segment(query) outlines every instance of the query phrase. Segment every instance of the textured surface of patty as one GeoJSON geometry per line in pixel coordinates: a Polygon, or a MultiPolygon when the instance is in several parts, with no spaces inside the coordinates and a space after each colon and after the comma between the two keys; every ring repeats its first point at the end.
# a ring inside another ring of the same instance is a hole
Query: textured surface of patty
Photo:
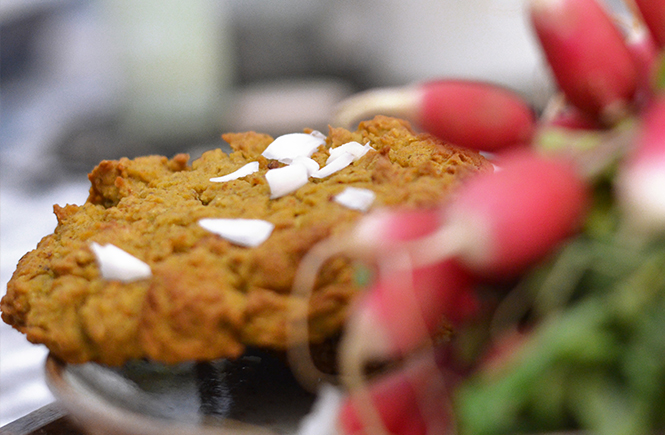
{"type": "Polygon", "coordinates": [[[88,199],[84,205],[53,206],[58,220],[57,228],[21,259],[1,303],[2,319],[27,335],[31,342],[45,344],[56,356],[73,363],[93,361],[116,366],[136,357],[170,363],[239,356],[247,345],[283,351],[286,344],[287,310],[300,310],[309,317],[311,341],[316,344],[340,332],[348,305],[357,292],[351,265],[342,258],[330,262],[323,270],[308,311],[288,296],[299,261],[316,242],[347,229],[363,214],[331,200],[347,186],[371,189],[377,196],[372,208],[387,207],[426,208],[439,204],[466,175],[492,168],[480,154],[441,143],[428,135],[415,134],[406,122],[381,116],[361,124],[356,132],[331,127],[325,146],[318,149],[311,157],[324,167],[330,149],[351,141],[370,144],[374,149],[348,167],[324,179],[313,179],[295,192],[272,200],[265,172],[283,164],[263,158],[260,153],[273,141],[269,136],[251,132],[223,135],[234,151],[211,150],[189,165],[187,154],[171,158],[156,156],[102,162],[88,175],[92,185],[88,199]],[[276,226],[266,242],[255,248],[240,247],[202,228],[197,222],[202,218],[247,218],[267,220],[276,226]],[[91,247],[91,242],[113,244],[149,265],[153,276],[126,283],[104,279],[91,247]],[[232,181],[214,184],[209,179],[231,173],[250,161],[259,161],[259,172],[232,181]]]}

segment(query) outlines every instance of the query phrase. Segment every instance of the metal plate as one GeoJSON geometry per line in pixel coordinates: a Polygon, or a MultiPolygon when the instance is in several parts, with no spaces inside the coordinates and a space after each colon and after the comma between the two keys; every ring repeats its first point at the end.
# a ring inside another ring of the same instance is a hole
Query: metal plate
{"type": "Polygon", "coordinates": [[[301,388],[288,369],[280,360],[257,351],[253,351],[234,361],[224,360],[202,363],[186,363],[173,366],[140,361],[136,361],[119,368],[114,368],[92,363],[76,365],[64,363],[52,356],[47,359],[46,366],[47,382],[54,395],[81,425],[93,434],[242,434],[291,434],[296,432],[300,420],[311,410],[315,397],[301,388]]]}

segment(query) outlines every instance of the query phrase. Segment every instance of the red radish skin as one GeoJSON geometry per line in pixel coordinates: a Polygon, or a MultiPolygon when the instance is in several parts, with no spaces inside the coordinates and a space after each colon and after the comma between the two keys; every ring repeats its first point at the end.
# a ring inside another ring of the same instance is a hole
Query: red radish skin
{"type": "MultiPolygon", "coordinates": [[[[429,234],[441,225],[442,216],[439,209],[421,210],[375,211],[362,218],[353,232],[346,237],[329,239],[316,245],[302,260],[294,281],[292,296],[305,301],[310,299],[320,269],[330,257],[340,254],[347,254],[355,258],[371,260],[393,253],[403,251],[402,242],[429,234]]],[[[295,309],[288,325],[289,360],[300,383],[315,392],[321,380],[336,381],[330,374],[322,373],[314,364],[308,346],[300,345],[307,342],[308,325],[295,309]]],[[[355,322],[364,324],[350,329],[361,333],[351,341],[360,345],[352,348],[360,359],[372,355],[383,355],[393,352],[390,335],[373,316],[373,311],[368,315],[354,315],[355,322]]],[[[418,286],[423,286],[422,279],[418,278],[418,286]]],[[[426,332],[421,334],[421,341],[427,336],[426,332]]],[[[409,273],[401,264],[402,273],[409,273]]],[[[371,310],[362,310],[365,314],[371,310]]]]}
{"type": "MultiPolygon", "coordinates": [[[[352,237],[356,244],[379,246],[380,245],[389,246],[399,242],[425,236],[440,226],[442,222],[442,215],[439,209],[429,210],[397,210],[385,211],[381,210],[373,212],[362,218],[358,224],[352,237]]],[[[362,249],[362,245],[357,248],[362,249]]]]}
{"type": "Polygon", "coordinates": [[[604,9],[594,0],[530,0],[530,15],[533,26],[558,84],[571,103],[584,112],[608,125],[614,124],[625,115],[637,89],[638,83],[638,73],[634,60],[625,43],[623,36],[604,9]]]}
{"type": "Polygon", "coordinates": [[[531,150],[519,150],[498,158],[497,165],[502,169],[492,174],[483,174],[468,181],[458,192],[457,198],[449,204],[446,227],[450,237],[462,237],[455,243],[459,246],[457,254],[458,260],[480,275],[496,277],[507,277],[515,275],[553,250],[556,245],[578,229],[586,207],[587,197],[587,186],[572,163],[565,159],[541,157],[531,150]]]}
{"type": "Polygon", "coordinates": [[[650,31],[657,45],[661,48],[665,47],[665,3],[661,0],[634,0],[634,1],[641,13],[643,20],[650,31]]]}
{"type": "Polygon", "coordinates": [[[640,236],[665,232],[665,98],[662,97],[652,103],[643,115],[641,132],[636,141],[634,151],[623,163],[618,175],[617,188],[619,202],[627,218],[628,226],[640,236]]]}
{"type": "Polygon", "coordinates": [[[479,81],[449,79],[416,84],[404,87],[372,89],[345,100],[337,109],[335,124],[347,127],[351,127],[360,120],[370,118],[378,114],[400,117],[447,142],[471,149],[483,151],[494,151],[528,143],[534,134],[536,122],[535,115],[527,103],[517,94],[507,89],[479,81]]]}
{"type": "Polygon", "coordinates": [[[578,228],[586,208],[587,188],[573,165],[566,160],[541,157],[532,151],[520,150],[498,158],[500,171],[475,177],[462,186],[446,211],[446,221],[436,232],[393,248],[394,253],[379,253],[379,265],[383,264],[378,282],[351,313],[342,349],[343,359],[348,350],[349,358],[364,361],[367,357],[404,355],[431,336],[436,323],[444,316],[456,325],[471,318],[478,311],[478,304],[472,287],[474,278],[469,273],[494,279],[513,277],[549,253],[563,240],[578,228]],[[403,248],[402,257],[397,255],[403,248]]]}
{"type": "Polygon", "coordinates": [[[456,380],[454,376],[444,376],[432,357],[409,361],[405,369],[385,375],[369,384],[370,404],[363,403],[359,398],[358,391],[352,391],[341,407],[339,415],[340,433],[347,435],[372,435],[386,432],[392,435],[416,435],[452,433],[453,423],[449,395],[455,385],[456,380]],[[380,419],[381,428],[371,427],[368,423],[366,405],[372,406],[380,419]]]}
{"type": "Polygon", "coordinates": [[[528,144],[535,132],[535,118],[532,110],[520,96],[508,90],[489,84],[471,81],[446,80],[430,82],[422,85],[421,90],[422,95],[418,112],[416,116],[416,123],[426,131],[448,142],[468,148],[484,151],[495,151],[518,145],[528,144]]]}
{"type": "Polygon", "coordinates": [[[444,319],[458,326],[476,313],[479,305],[474,292],[470,274],[453,259],[445,259],[426,266],[412,269],[409,254],[403,242],[428,236],[442,224],[440,210],[424,211],[403,211],[372,214],[363,219],[356,230],[355,240],[362,241],[364,247],[373,246],[380,270],[378,280],[360,299],[351,312],[344,341],[359,358],[394,356],[407,354],[437,332],[444,319]]]}
{"type": "MultiPolygon", "coordinates": [[[[378,408],[382,421],[391,434],[410,434],[414,435],[427,433],[427,423],[419,411],[416,393],[406,376],[392,376],[372,386],[371,396],[374,406],[378,408]]],[[[340,412],[340,422],[343,434],[356,435],[365,434],[372,435],[364,430],[365,426],[356,406],[350,401],[346,401],[340,412]]]]}
{"type": "Polygon", "coordinates": [[[657,63],[659,56],[659,50],[652,36],[645,29],[641,29],[630,35],[626,42],[629,50],[634,60],[638,74],[638,90],[636,96],[637,102],[641,109],[649,102],[653,95],[654,91],[654,83],[657,63]]]}
{"type": "Polygon", "coordinates": [[[573,130],[595,130],[603,127],[594,119],[581,112],[574,107],[568,106],[557,113],[542,126],[541,129],[549,127],[558,127],[573,130]]]}
{"type": "MultiPolygon", "coordinates": [[[[364,316],[364,310],[374,319],[374,324],[368,323],[358,331],[350,331],[348,334],[356,334],[360,337],[373,337],[372,331],[380,331],[388,340],[384,351],[394,356],[407,354],[423,343],[423,340],[439,331],[444,319],[454,326],[459,326],[471,318],[478,312],[479,304],[472,286],[472,280],[468,272],[462,269],[455,260],[449,260],[412,271],[408,269],[394,271],[381,279],[358,305],[353,315],[364,316]]],[[[354,328],[355,323],[351,321],[349,330],[354,328]]]]}
{"type": "Polygon", "coordinates": [[[641,132],[636,141],[634,152],[628,157],[628,162],[632,164],[645,163],[655,158],[662,159],[665,155],[665,97],[660,97],[649,106],[642,116],[642,127],[641,132]]]}

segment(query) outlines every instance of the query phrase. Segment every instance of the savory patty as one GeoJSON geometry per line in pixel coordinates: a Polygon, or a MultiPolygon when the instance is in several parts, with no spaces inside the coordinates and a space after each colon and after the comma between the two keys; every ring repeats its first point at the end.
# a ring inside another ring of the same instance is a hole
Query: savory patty
{"type": "Polygon", "coordinates": [[[130,359],[143,358],[169,363],[239,356],[247,345],[280,350],[286,347],[286,326],[289,310],[298,310],[309,318],[311,343],[319,343],[340,331],[350,302],[358,291],[351,262],[341,257],[329,262],[321,273],[308,308],[288,295],[300,260],[315,243],[350,228],[365,212],[335,200],[349,186],[374,193],[370,209],[384,207],[429,208],[440,204],[466,176],[492,167],[480,154],[443,143],[431,136],[415,133],[405,121],[383,117],[361,123],[356,132],[331,127],[328,136],[306,131],[322,143],[308,156],[322,168],[330,166],[331,151],[352,142],[367,153],[355,156],[349,165],[332,174],[307,172],[306,182],[288,193],[275,194],[277,188],[269,182],[266,173],[291,165],[262,155],[274,138],[253,132],[223,135],[233,150],[229,155],[220,150],[209,151],[190,164],[187,154],[173,157],[151,156],[102,162],[88,175],[91,182],[90,194],[84,205],[53,206],[58,222],[56,229],[21,259],[0,304],[3,320],[25,334],[31,342],[42,343],[63,360],[76,363],[93,361],[116,366],[130,359]],[[203,226],[202,219],[236,221],[241,218],[270,224],[266,239],[250,246],[203,226]],[[126,263],[108,265],[96,248],[112,245],[147,269],[145,273],[134,276],[126,263]],[[258,170],[228,181],[211,181],[255,162],[258,170]],[[104,272],[104,267],[121,271],[104,272]]]}

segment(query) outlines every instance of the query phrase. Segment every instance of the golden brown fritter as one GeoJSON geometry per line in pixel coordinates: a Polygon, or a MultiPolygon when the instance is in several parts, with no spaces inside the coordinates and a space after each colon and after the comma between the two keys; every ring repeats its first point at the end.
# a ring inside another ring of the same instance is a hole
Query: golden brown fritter
{"type": "MultiPolygon", "coordinates": [[[[272,200],[265,176],[267,169],[280,165],[259,155],[273,138],[254,132],[223,135],[234,151],[230,154],[214,149],[189,165],[187,155],[178,155],[171,159],[159,156],[103,161],[88,175],[92,185],[88,200],[82,205],[53,206],[58,222],[56,230],[21,259],[0,305],[4,321],[26,334],[31,342],[45,344],[56,356],[73,363],[94,361],[116,366],[136,357],[170,363],[239,356],[248,345],[281,350],[286,346],[287,309],[307,310],[289,295],[298,262],[315,243],[337,232],[346,231],[362,214],[330,200],[347,186],[363,187],[373,190],[377,196],[373,207],[431,207],[441,202],[466,175],[491,168],[490,164],[475,152],[443,144],[428,135],[415,134],[406,122],[384,116],[362,123],[356,132],[331,127],[326,146],[335,147],[350,141],[369,142],[374,149],[352,165],[324,179],[313,179],[294,193],[272,200]],[[239,247],[201,228],[196,221],[211,217],[264,219],[276,225],[269,239],[256,248],[239,247]],[[153,277],[126,283],[103,279],[89,243],[113,244],[149,264],[153,277]],[[210,183],[210,178],[227,174],[252,161],[259,161],[260,172],[226,183],[210,183]]],[[[318,343],[339,332],[345,318],[345,311],[357,290],[351,265],[341,257],[325,266],[308,310],[312,343],[318,343]]],[[[312,157],[324,166],[329,151],[322,146],[312,157]]]]}

